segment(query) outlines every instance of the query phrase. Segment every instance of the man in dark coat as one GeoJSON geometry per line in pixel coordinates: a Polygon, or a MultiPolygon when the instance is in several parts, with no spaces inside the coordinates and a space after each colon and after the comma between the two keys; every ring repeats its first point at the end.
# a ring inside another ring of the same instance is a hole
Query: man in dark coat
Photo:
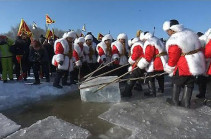
{"type": "Polygon", "coordinates": [[[23,75],[24,80],[27,80],[27,73],[29,61],[28,60],[29,51],[29,47],[31,43],[31,41],[29,37],[25,34],[24,33],[20,35],[22,36],[17,36],[17,38],[14,45],[11,48],[11,52],[13,53],[14,57],[13,59],[15,64],[15,71],[17,79],[17,80],[21,80],[23,75]],[[22,72],[21,74],[20,76],[20,72],[22,72]]]}
{"type": "Polygon", "coordinates": [[[49,66],[48,59],[48,54],[46,50],[47,49],[42,48],[42,46],[40,42],[36,40],[34,42],[33,40],[32,47],[30,49],[29,56],[29,60],[32,64],[32,66],[34,74],[35,80],[34,84],[40,84],[39,74],[38,74],[40,70],[40,66],[44,67],[42,68],[43,72],[44,73],[46,78],[46,82],[49,82],[50,80],[49,75],[48,64],[49,66]]]}

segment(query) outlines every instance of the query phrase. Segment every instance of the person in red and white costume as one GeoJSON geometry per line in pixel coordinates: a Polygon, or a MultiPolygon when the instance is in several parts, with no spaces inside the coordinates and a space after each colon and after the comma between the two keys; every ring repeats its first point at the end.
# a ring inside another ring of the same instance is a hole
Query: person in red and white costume
{"type": "MultiPolygon", "coordinates": [[[[131,73],[129,78],[136,78],[140,76],[142,76],[145,71],[146,70],[136,69],[134,72],[133,70],[137,65],[138,61],[143,57],[143,46],[144,48],[143,42],[140,41],[139,38],[135,38],[131,40],[131,43],[129,43],[131,46],[130,52],[130,56],[128,60],[128,62],[129,62],[131,66],[129,67],[128,71],[132,72],[131,73]]],[[[123,97],[130,97],[132,96],[132,92],[133,86],[135,90],[137,90],[141,91],[142,89],[141,83],[139,80],[137,85],[135,88],[134,86],[136,82],[134,79],[134,81],[130,81],[130,80],[126,83],[125,88],[121,95],[123,97]]]]}
{"type": "MultiPolygon", "coordinates": [[[[165,47],[162,41],[148,32],[142,32],[140,35],[140,40],[144,42],[144,46],[143,50],[144,54],[143,58],[138,62],[137,66],[141,69],[145,69],[147,73],[148,76],[161,73],[164,71],[164,67],[167,61],[167,54],[165,48],[165,47]]],[[[156,97],[156,91],[155,82],[155,78],[158,80],[159,87],[160,93],[163,93],[164,91],[164,76],[157,76],[157,77],[148,78],[148,84],[149,92],[146,92],[145,95],[148,95],[153,94],[154,97],[156,97]]]]}
{"type": "Polygon", "coordinates": [[[86,70],[91,72],[93,71],[97,68],[97,64],[96,49],[96,43],[93,42],[93,36],[89,34],[85,36],[84,50],[85,61],[87,62],[88,69],[86,70]]]}
{"type": "MultiPolygon", "coordinates": [[[[199,94],[196,95],[197,98],[205,98],[205,96],[207,89],[207,84],[208,78],[205,72],[203,75],[196,76],[196,83],[198,86],[199,94]]],[[[205,47],[208,42],[208,37],[210,33],[211,29],[210,28],[207,32],[206,31],[204,35],[202,32],[198,32],[197,34],[201,43],[202,49],[203,54],[205,51],[205,47]]],[[[209,59],[206,59],[206,70],[208,69],[210,61],[209,59]]]]}
{"type": "MultiPolygon", "coordinates": [[[[122,34],[119,34],[116,41],[111,44],[112,50],[112,60],[115,60],[113,64],[113,68],[117,68],[122,65],[124,65],[128,63],[128,59],[127,57],[129,53],[128,42],[128,38],[126,34],[124,33],[120,33],[122,34]]],[[[124,67],[118,70],[116,70],[115,74],[119,76],[120,76],[125,73],[126,73],[128,69],[127,65],[126,67],[124,67]]]]}
{"type": "Polygon", "coordinates": [[[133,40],[132,38],[130,52],[130,56],[128,60],[128,61],[130,65],[129,69],[128,70],[128,71],[132,71],[136,66],[137,62],[136,64],[136,61],[141,59],[143,56],[143,49],[144,45],[143,42],[140,41],[139,38],[134,38],[133,40]]]}
{"type": "Polygon", "coordinates": [[[62,38],[55,41],[54,46],[54,50],[55,54],[52,59],[52,64],[57,67],[57,71],[56,76],[54,80],[53,86],[59,88],[63,88],[61,87],[63,86],[59,85],[61,79],[63,75],[64,77],[62,80],[62,84],[65,85],[67,84],[67,78],[68,72],[73,71],[74,65],[73,66],[73,61],[72,52],[74,39],[76,38],[76,33],[74,31],[70,31],[70,32],[65,33],[62,38]]]}
{"type": "Polygon", "coordinates": [[[172,100],[168,99],[167,102],[169,102],[172,104],[177,106],[181,104],[183,106],[187,108],[191,107],[190,106],[190,102],[194,85],[195,78],[193,77],[195,76],[203,74],[205,71],[205,60],[203,52],[201,50],[201,44],[196,33],[188,29],[186,29],[176,20],[171,20],[169,21],[165,21],[163,25],[163,30],[167,32],[167,34],[171,37],[167,40],[166,44],[166,48],[168,53],[169,58],[167,63],[164,69],[170,76],[172,76],[173,87],[172,94],[172,100]],[[184,91],[182,99],[180,104],[179,98],[181,87],[184,87],[184,91]]]}
{"type": "Polygon", "coordinates": [[[208,42],[205,47],[205,57],[207,62],[208,68],[206,72],[207,76],[208,74],[207,81],[207,93],[211,93],[211,59],[210,61],[211,57],[211,33],[210,33],[207,38],[207,42],[208,42]]]}
{"type": "MultiPolygon", "coordinates": [[[[103,37],[101,42],[97,45],[96,50],[98,54],[97,62],[100,64],[106,64],[110,62],[111,62],[112,51],[111,50],[111,45],[113,38],[110,34],[108,34],[103,37]]],[[[98,72],[97,74],[100,74],[110,70],[111,69],[111,65],[109,65],[107,66],[98,72]]]]}
{"type": "Polygon", "coordinates": [[[84,45],[83,45],[85,41],[84,37],[80,37],[76,39],[75,38],[73,53],[74,60],[76,67],[73,72],[72,74],[74,77],[73,76],[74,80],[80,80],[77,78],[82,78],[80,77],[84,76],[85,72],[83,70],[84,67],[81,66],[85,65],[81,63],[85,61],[84,54],[84,45]],[[80,75],[77,74],[79,74],[79,70],[82,69],[80,75]]]}

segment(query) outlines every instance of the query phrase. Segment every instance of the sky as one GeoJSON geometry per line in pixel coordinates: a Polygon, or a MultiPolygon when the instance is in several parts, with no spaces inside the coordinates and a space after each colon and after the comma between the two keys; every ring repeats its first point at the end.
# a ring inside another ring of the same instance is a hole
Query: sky
{"type": "Polygon", "coordinates": [[[153,32],[153,28],[155,27],[155,36],[160,37],[167,38],[166,33],[162,29],[163,22],[167,20],[176,19],[187,28],[189,28],[197,32],[199,31],[204,32],[211,27],[211,14],[210,9],[211,5],[211,1],[195,0],[174,1],[174,0],[135,0],[0,0],[0,33],[5,33],[9,31],[13,25],[14,26],[20,23],[21,17],[30,25],[35,21],[39,27],[45,29],[45,15],[48,14],[52,19],[56,21],[54,24],[50,25],[50,28],[58,28],[66,31],[70,29],[81,29],[84,24],[86,25],[86,30],[92,32],[96,37],[98,33],[106,34],[110,32],[115,40],[119,33],[126,33],[129,39],[135,37],[137,29],[140,29],[144,31],[148,31],[153,32]]]}

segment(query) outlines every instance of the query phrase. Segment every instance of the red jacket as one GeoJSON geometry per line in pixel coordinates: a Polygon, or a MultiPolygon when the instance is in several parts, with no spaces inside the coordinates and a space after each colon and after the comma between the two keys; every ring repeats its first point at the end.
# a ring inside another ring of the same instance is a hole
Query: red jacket
{"type": "MultiPolygon", "coordinates": [[[[55,51],[55,55],[59,54],[63,54],[64,53],[64,49],[61,43],[62,42],[57,42],[56,45],[55,49],[56,47],[55,51]]],[[[55,60],[54,62],[54,65],[57,66],[58,66],[58,64],[55,60]]]]}
{"type": "Polygon", "coordinates": [[[97,45],[96,50],[98,54],[97,62],[101,64],[102,63],[104,58],[106,59],[106,63],[109,63],[111,61],[111,57],[108,53],[107,51],[107,47],[105,43],[103,42],[101,42],[97,45]]]}
{"type": "MultiPolygon", "coordinates": [[[[211,38],[207,44],[206,43],[205,50],[205,57],[206,59],[211,58],[211,38]]],[[[210,75],[211,75],[211,64],[209,60],[209,64],[207,74],[210,75]]]]}
{"type": "Polygon", "coordinates": [[[144,44],[144,54],[143,58],[139,61],[138,66],[138,67],[142,69],[145,68],[147,72],[162,71],[164,70],[164,66],[166,63],[167,59],[167,55],[163,55],[159,56],[158,54],[165,52],[165,48],[163,43],[157,38],[155,37],[151,37],[153,38],[149,38],[144,44]]]}
{"type": "Polygon", "coordinates": [[[171,67],[175,67],[174,72],[174,76],[177,69],[179,70],[179,76],[188,76],[193,75],[190,72],[188,64],[186,59],[185,56],[181,56],[182,52],[180,48],[176,45],[171,45],[173,46],[169,47],[168,52],[169,59],[168,60],[168,65],[171,67]]]}
{"type": "Polygon", "coordinates": [[[143,47],[144,47],[142,42],[137,42],[133,44],[130,50],[130,56],[128,60],[128,62],[132,65],[132,69],[134,69],[137,65],[137,63],[135,63],[138,59],[143,57],[143,47]]]}
{"type": "Polygon", "coordinates": [[[79,61],[82,56],[83,58],[83,46],[78,46],[80,45],[76,44],[74,46],[73,55],[74,59],[75,57],[75,61],[79,61]]]}
{"type": "Polygon", "coordinates": [[[114,64],[121,65],[127,64],[128,62],[127,56],[126,56],[128,52],[128,46],[126,43],[124,47],[119,41],[116,41],[111,44],[112,50],[112,58],[114,61],[117,57],[119,60],[114,62],[114,64]],[[125,46],[125,50],[124,48],[125,46]]]}
{"type": "Polygon", "coordinates": [[[193,32],[189,30],[185,29],[185,30],[178,32],[172,35],[169,39],[166,44],[166,48],[168,52],[168,58],[169,56],[168,63],[165,67],[165,71],[169,73],[171,77],[172,76],[175,75],[175,74],[178,69],[179,75],[180,76],[193,76],[197,75],[204,74],[205,70],[205,61],[203,52],[199,50],[201,50],[201,44],[199,40],[197,35],[193,32]]]}

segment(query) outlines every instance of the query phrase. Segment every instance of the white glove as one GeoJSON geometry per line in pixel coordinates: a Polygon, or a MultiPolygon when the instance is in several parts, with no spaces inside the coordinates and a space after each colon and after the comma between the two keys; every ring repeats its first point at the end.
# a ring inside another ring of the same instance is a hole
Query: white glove
{"type": "Polygon", "coordinates": [[[82,65],[82,64],[81,60],[76,61],[75,63],[77,67],[81,67],[82,65]]]}

